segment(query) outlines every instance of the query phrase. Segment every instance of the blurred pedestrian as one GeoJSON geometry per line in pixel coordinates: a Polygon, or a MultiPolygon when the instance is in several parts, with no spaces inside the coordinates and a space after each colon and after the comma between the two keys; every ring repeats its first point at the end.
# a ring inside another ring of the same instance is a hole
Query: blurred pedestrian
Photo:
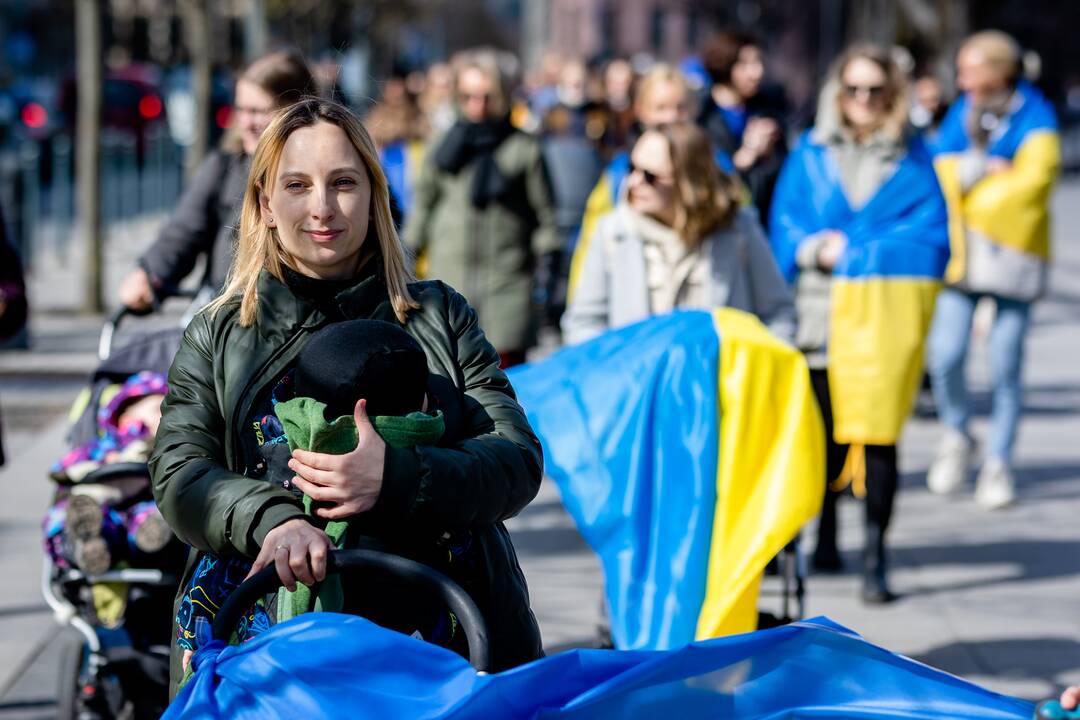
{"type": "Polygon", "coordinates": [[[935,75],[923,75],[913,82],[910,115],[910,120],[913,126],[921,131],[928,142],[934,142],[939,128],[948,110],[948,104],[945,100],[945,92],[941,82],[935,75]]]}
{"type": "Polygon", "coordinates": [[[759,211],[763,224],[768,222],[772,194],[787,152],[785,137],[788,109],[782,88],[765,85],[764,51],[761,41],[751,34],[724,30],[711,39],[704,53],[704,64],[712,83],[708,96],[702,104],[699,122],[707,131],[714,145],[731,157],[735,168],[748,187],[752,201],[759,211]]]}
{"type": "Polygon", "coordinates": [[[407,88],[405,77],[393,76],[385,79],[381,97],[366,118],[364,123],[380,151],[380,161],[389,183],[392,196],[403,218],[407,216],[412,204],[413,187],[423,159],[424,142],[429,132],[428,122],[415,99],[407,88]]]}
{"type": "Polygon", "coordinates": [[[514,128],[508,119],[511,79],[504,74],[495,50],[475,50],[462,54],[456,67],[459,119],[444,136],[432,140],[414,190],[413,205],[406,231],[406,242],[414,252],[425,254],[430,276],[443,280],[465,295],[475,309],[490,341],[499,352],[504,368],[524,361],[526,351],[534,342],[535,329],[531,312],[533,270],[539,256],[559,250],[552,191],[539,140],[514,128]]]}
{"type": "MultiPolygon", "coordinates": [[[[21,259],[7,237],[4,216],[0,206],[0,343],[5,342],[16,336],[26,324],[28,313],[28,306],[21,259]]],[[[2,440],[2,433],[0,433],[0,467],[5,461],[2,440]]]]}
{"type": "Polygon", "coordinates": [[[907,122],[908,109],[905,77],[883,47],[858,44],[836,61],[820,95],[816,123],[788,156],[773,199],[771,240],[784,274],[795,283],[799,326],[796,345],[806,353],[827,432],[827,489],[812,564],[821,571],[838,571],[842,565],[836,542],[836,500],[847,484],[866,501],[862,599],[872,604],[893,600],[886,573],[886,537],[899,480],[896,440],[910,411],[921,375],[924,340],[948,252],[945,207],[928,150],[907,122]]]}
{"type": "MultiPolygon", "coordinates": [[[[684,75],[671,65],[657,64],[641,78],[635,95],[634,108],[635,114],[634,143],[638,134],[665,124],[692,120],[694,115],[695,99],[684,75]]],[[[624,150],[612,158],[588,198],[570,270],[568,285],[568,297],[572,298],[577,286],[582,264],[598,221],[614,209],[630,168],[630,152],[624,150]]],[[[727,172],[733,169],[730,158],[713,146],[713,159],[719,167],[727,172]]]]}
{"type": "Polygon", "coordinates": [[[605,145],[611,151],[622,151],[631,143],[635,114],[633,104],[633,95],[636,76],[631,63],[624,58],[615,58],[608,63],[603,70],[602,83],[604,99],[608,111],[607,129],[605,135],[605,145]]]}
{"type": "Polygon", "coordinates": [[[563,63],[557,104],[548,110],[541,126],[541,140],[546,164],[550,175],[555,204],[555,220],[560,242],[559,251],[543,256],[537,270],[537,300],[543,314],[541,320],[544,325],[557,329],[565,304],[569,261],[575,245],[589,194],[597,181],[603,168],[601,145],[606,127],[606,110],[589,97],[588,86],[589,75],[584,62],[574,59],[563,63]]]}
{"type": "Polygon", "coordinates": [[[756,314],[781,338],[791,341],[795,330],[795,313],[790,291],[776,264],[753,209],[741,208],[741,193],[735,181],[716,167],[706,134],[690,122],[665,124],[643,133],[632,150],[630,174],[615,210],[601,218],[583,263],[579,287],[563,319],[564,338],[569,343],[580,343],[607,330],[680,308],[732,307],[756,314]]]}
{"type": "Polygon", "coordinates": [[[947,113],[934,146],[941,184],[949,205],[953,257],[946,274],[947,287],[939,297],[931,340],[930,368],[937,407],[946,431],[926,482],[937,493],[953,493],[965,485],[975,448],[968,426],[970,408],[964,372],[974,311],[980,298],[989,298],[997,309],[989,340],[993,395],[993,406],[985,460],[977,478],[975,500],[989,510],[1009,505],[1015,499],[1012,453],[1022,407],[1021,382],[1024,343],[1032,304],[1045,292],[1049,257],[1049,201],[1061,164],[1060,140],[1053,108],[1043,95],[1021,76],[1021,49],[1011,37],[995,30],[976,33],[963,44],[957,59],[957,83],[963,94],[947,113]]]}
{"type": "Polygon", "coordinates": [[[427,72],[424,89],[418,99],[420,108],[425,115],[429,126],[432,133],[439,134],[446,132],[454,123],[456,119],[456,108],[454,100],[454,72],[448,63],[441,62],[431,65],[427,72]]]}
{"type": "Polygon", "coordinates": [[[201,283],[203,293],[208,301],[223,289],[232,262],[239,208],[252,156],[263,131],[278,110],[316,91],[312,75],[299,53],[280,51],[256,59],[237,79],[230,127],[220,147],[210,152],[181,196],[173,213],[160,230],[157,239],[137,261],[137,267],[124,280],[119,290],[120,303],[135,310],[147,310],[177,287],[193,270],[199,257],[205,257],[206,263],[201,283]]]}

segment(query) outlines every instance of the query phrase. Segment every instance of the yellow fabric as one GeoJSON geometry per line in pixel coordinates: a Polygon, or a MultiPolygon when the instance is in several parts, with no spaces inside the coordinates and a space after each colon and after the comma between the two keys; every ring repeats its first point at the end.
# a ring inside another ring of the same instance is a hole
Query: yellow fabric
{"type": "Polygon", "coordinates": [[[871,277],[862,279],[835,278],[832,285],[827,371],[834,419],[834,437],[837,443],[859,445],[890,445],[895,443],[910,412],[920,383],[923,364],[925,339],[932,317],[940,281],[922,278],[871,277]]]}
{"type": "Polygon", "coordinates": [[[856,444],[849,446],[844,465],[838,477],[830,483],[830,489],[839,493],[851,485],[854,496],[861,499],[866,497],[866,464],[865,445],[856,444]]]}
{"type": "Polygon", "coordinates": [[[1049,200],[1053,185],[1060,171],[1061,163],[1060,137],[1053,130],[1039,130],[1031,133],[1023,142],[1013,159],[1011,169],[983,177],[965,196],[961,192],[958,173],[958,158],[954,155],[943,155],[935,161],[940,183],[948,205],[950,218],[949,226],[952,255],[946,271],[946,281],[952,283],[961,282],[965,273],[964,227],[968,227],[1002,246],[1049,260],[1049,200]]]}
{"type": "Polygon", "coordinates": [[[700,612],[696,636],[701,639],[755,630],[757,621],[757,600],[763,569],[798,532],[802,526],[819,512],[825,488],[825,444],[822,418],[811,388],[807,365],[802,354],[771,335],[755,316],[725,307],[713,312],[720,339],[719,399],[721,411],[716,502],[705,599],[700,612]]]}
{"type": "Polygon", "coordinates": [[[604,173],[588,197],[585,211],[579,233],[578,239],[571,262],[568,279],[567,294],[568,303],[573,300],[574,295],[596,227],[601,217],[612,211],[614,207],[612,200],[612,190],[607,174],[604,173]]]}
{"type": "Polygon", "coordinates": [[[99,622],[106,627],[111,628],[117,627],[121,621],[126,608],[129,587],[129,583],[115,582],[99,582],[91,585],[91,595],[96,616],[99,622]]]}

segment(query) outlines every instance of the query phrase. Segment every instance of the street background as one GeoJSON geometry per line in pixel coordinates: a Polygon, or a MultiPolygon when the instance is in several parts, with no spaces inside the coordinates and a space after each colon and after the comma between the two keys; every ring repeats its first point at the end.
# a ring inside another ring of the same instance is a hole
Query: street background
{"type": "MultiPolygon", "coordinates": [[[[1075,229],[1080,226],[1080,181],[1063,182],[1054,199],[1056,258],[1049,297],[1038,305],[1027,351],[1025,414],[1018,445],[1017,462],[1020,502],[1010,509],[989,513],[976,507],[969,493],[950,499],[929,494],[924,476],[936,445],[937,423],[916,417],[910,421],[901,445],[902,490],[892,532],[894,588],[903,598],[890,606],[868,607],[857,601],[859,556],[862,540],[861,505],[851,500],[841,504],[841,545],[850,573],[808,577],[807,616],[825,615],[880,645],[1001,692],[1035,700],[1051,696],[1066,685],[1080,683],[1080,453],[1080,247],[1075,229]]],[[[59,662],[56,625],[40,597],[40,520],[52,493],[46,469],[63,452],[64,414],[92,366],[102,318],[42,312],[32,320],[33,351],[0,353],[0,388],[10,465],[0,470],[0,487],[6,488],[0,514],[0,639],[0,719],[49,718],[53,709],[59,662]]],[[[563,510],[555,484],[546,481],[534,502],[509,525],[527,578],[548,653],[590,645],[594,638],[602,585],[598,563],[563,510]]],[[[61,303],[73,286],[44,279],[54,275],[44,271],[31,281],[32,298],[61,303]]],[[[980,418],[974,429],[979,434],[987,410],[985,353],[980,348],[971,365],[980,418]]],[[[138,249],[138,245],[110,246],[111,267],[121,274],[138,249]]],[[[764,596],[761,607],[769,610],[779,599],[764,596]]],[[[807,528],[805,546],[812,549],[812,528],[807,528]]]]}

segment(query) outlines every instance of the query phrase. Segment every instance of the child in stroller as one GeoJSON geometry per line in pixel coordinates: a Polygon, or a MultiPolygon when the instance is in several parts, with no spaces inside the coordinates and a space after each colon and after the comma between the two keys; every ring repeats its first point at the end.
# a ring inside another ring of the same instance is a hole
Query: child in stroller
{"type": "Polygon", "coordinates": [[[158,717],[167,703],[169,619],[186,548],[174,536],[153,504],[146,461],[160,418],[160,404],[166,390],[165,375],[183,333],[178,327],[136,335],[112,352],[111,337],[123,316],[121,311],[104,327],[100,364],[71,410],[72,424],[68,439],[71,449],[49,472],[58,489],[44,521],[45,564],[42,591],[58,620],[70,628],[62,638],[58,717],[158,717]]]}
{"type": "MultiPolygon", "coordinates": [[[[358,437],[352,411],[358,399],[364,398],[376,432],[391,446],[435,445],[443,436],[444,424],[441,411],[428,412],[427,362],[419,343],[398,326],[378,320],[351,320],[335,323],[317,332],[302,350],[296,368],[282,378],[252,424],[252,436],[267,467],[265,477],[303,497],[306,511],[313,516],[313,502],[294,487],[288,463],[294,448],[338,454],[355,449],[358,437]]],[[[267,602],[255,605],[242,618],[234,639],[246,641],[269,627],[272,617],[278,622],[313,609],[351,612],[444,646],[463,649],[464,640],[456,631],[456,619],[432,604],[368,579],[363,588],[349,586],[347,580],[333,577],[310,589],[299,584],[295,592],[281,591],[267,602]]],[[[184,651],[184,671],[196,649],[205,641],[217,610],[249,573],[253,564],[245,558],[208,555],[203,556],[182,599],[176,622],[176,642],[184,651]]],[[[390,544],[390,550],[445,571],[468,562],[469,532],[445,535],[424,548],[424,543],[390,544]]],[[[370,546],[387,536],[385,529],[369,527],[362,515],[346,521],[312,521],[321,524],[337,548],[361,542],[370,546]]]]}

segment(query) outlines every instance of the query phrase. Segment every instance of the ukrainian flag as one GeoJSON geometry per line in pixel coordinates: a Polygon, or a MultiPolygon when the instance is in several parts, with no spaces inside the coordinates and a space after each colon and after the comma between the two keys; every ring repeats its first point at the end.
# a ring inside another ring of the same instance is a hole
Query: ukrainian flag
{"type": "MultiPolygon", "coordinates": [[[[826,145],[815,143],[807,133],[790,155],[779,180],[772,208],[771,241],[781,269],[791,282],[798,275],[794,256],[803,239],[825,230],[837,230],[847,237],[848,245],[833,273],[828,351],[828,374],[833,408],[835,441],[856,446],[894,444],[911,409],[920,382],[926,336],[949,253],[945,202],[936,178],[930,154],[919,137],[912,137],[895,171],[861,209],[852,208],[842,190],[838,168],[826,145]]],[[[855,480],[863,476],[858,467],[852,467],[855,480]]],[[[858,452],[851,456],[857,464],[858,452]]]]}
{"type": "Polygon", "coordinates": [[[510,379],[544,448],[547,473],[557,482],[565,505],[587,542],[598,553],[604,570],[615,645],[621,649],[668,649],[698,639],[754,630],[757,619],[756,602],[763,568],[819,510],[824,486],[824,449],[822,421],[814,400],[804,359],[798,352],[771,336],[755,317],[726,308],[715,312],[682,311],[611,331],[587,343],[562,350],[543,362],[511,370],[510,379]]]}
{"type": "Polygon", "coordinates": [[[1044,261],[1049,260],[1049,197],[1061,166],[1061,151],[1056,118],[1051,105],[1031,83],[1021,82],[1017,87],[1014,109],[991,134],[987,155],[1011,161],[1011,169],[983,177],[965,195],[960,184],[959,155],[970,148],[970,140],[965,125],[971,112],[969,99],[965,94],[950,108],[932,148],[936,158],[935,163],[949,208],[952,259],[947,268],[946,280],[951,283],[961,283],[966,273],[965,226],[1003,247],[1033,256],[1044,261]]]}

